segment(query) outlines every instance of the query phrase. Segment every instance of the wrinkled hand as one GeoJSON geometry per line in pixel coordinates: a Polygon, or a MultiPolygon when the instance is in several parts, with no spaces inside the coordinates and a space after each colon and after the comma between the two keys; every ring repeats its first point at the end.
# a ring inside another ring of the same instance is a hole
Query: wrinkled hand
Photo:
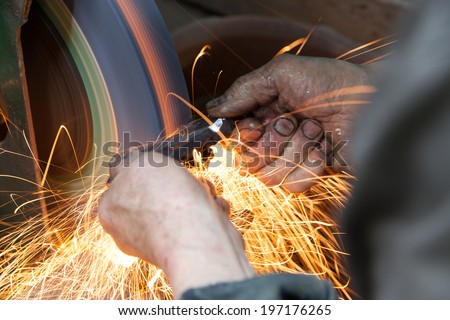
{"type": "Polygon", "coordinates": [[[369,86],[372,72],[370,68],[332,59],[282,55],[260,68],[240,78],[220,97],[209,102],[207,106],[210,115],[216,117],[247,117],[240,121],[235,136],[243,145],[241,156],[248,170],[258,175],[260,179],[269,185],[277,185],[281,184],[291,192],[302,192],[314,184],[315,178],[324,174],[330,169],[340,171],[349,165],[348,141],[350,138],[352,126],[361,105],[365,103],[366,95],[375,89],[369,86]]]}
{"type": "Polygon", "coordinates": [[[242,280],[254,274],[246,258],[241,237],[228,219],[228,204],[221,198],[216,197],[213,186],[207,183],[201,183],[177,162],[158,153],[142,153],[136,151],[130,153],[130,166],[111,168],[112,182],[99,203],[99,218],[103,227],[114,239],[119,248],[127,254],[139,257],[160,267],[167,275],[177,297],[190,288],[203,286],[225,281],[233,281],[242,280]]]}

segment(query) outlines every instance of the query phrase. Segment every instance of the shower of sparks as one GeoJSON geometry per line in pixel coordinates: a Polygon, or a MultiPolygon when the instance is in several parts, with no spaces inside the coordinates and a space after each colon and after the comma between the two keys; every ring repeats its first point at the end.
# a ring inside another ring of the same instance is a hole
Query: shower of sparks
{"type": "Polygon", "coordinates": [[[338,236],[338,229],[332,218],[343,205],[350,191],[349,176],[345,174],[326,177],[317,177],[318,184],[306,193],[300,194],[294,194],[287,192],[279,186],[275,187],[269,187],[262,183],[255,175],[245,174],[232,165],[236,156],[232,151],[228,151],[219,144],[214,147],[216,156],[206,164],[197,159],[197,166],[190,168],[191,172],[199,178],[205,178],[213,183],[216,187],[217,193],[230,202],[231,210],[230,219],[242,235],[244,239],[247,256],[250,262],[258,274],[264,274],[278,272],[315,274],[321,278],[330,280],[340,292],[342,297],[350,298],[347,287],[350,280],[343,265],[344,253],[340,251],[338,236]]]}
{"type": "MultiPolygon", "coordinates": [[[[79,177],[84,180],[86,188],[78,191],[59,191],[43,187],[35,196],[45,199],[48,207],[44,218],[40,213],[18,224],[10,223],[0,238],[0,299],[170,299],[173,293],[161,269],[142,261],[125,255],[118,250],[110,236],[104,232],[97,218],[96,211],[98,200],[106,189],[103,177],[93,172],[91,176],[79,177]]],[[[329,215],[343,205],[349,190],[346,176],[335,176],[325,179],[307,193],[299,195],[289,194],[279,187],[267,187],[252,175],[243,175],[241,171],[231,165],[234,160],[233,152],[216,146],[216,157],[205,163],[197,155],[195,165],[188,168],[196,177],[212,181],[217,188],[217,192],[231,203],[231,220],[245,239],[247,256],[258,274],[264,274],[274,272],[311,273],[333,282],[343,298],[349,297],[346,287],[349,279],[342,265],[343,256],[340,251],[336,226],[329,215]]],[[[33,210],[33,202],[18,205],[21,210],[16,210],[15,215],[21,215],[33,210]]]]}

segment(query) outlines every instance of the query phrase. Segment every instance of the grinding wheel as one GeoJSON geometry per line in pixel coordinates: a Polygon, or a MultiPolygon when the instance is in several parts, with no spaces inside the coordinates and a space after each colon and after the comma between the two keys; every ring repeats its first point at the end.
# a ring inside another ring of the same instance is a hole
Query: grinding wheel
{"type": "MultiPolygon", "coordinates": [[[[29,18],[22,31],[22,42],[26,75],[39,157],[43,168],[50,154],[54,140],[61,125],[67,128],[73,141],[77,157],[73,155],[71,143],[64,133],[60,137],[53,157],[49,180],[53,187],[69,183],[71,188],[78,188],[74,179],[79,166],[88,163],[83,169],[88,174],[93,171],[91,160],[103,156],[105,143],[111,141],[120,142],[122,149],[127,147],[126,139],[143,143],[154,140],[164,131],[168,134],[180,125],[189,121],[191,114],[188,107],[167,93],[174,92],[185,98],[187,93],[182,72],[169,35],[154,1],[144,0],[37,0],[31,7],[29,18]]],[[[100,160],[96,166],[96,174],[104,173],[107,169],[99,166],[100,160]]]]}

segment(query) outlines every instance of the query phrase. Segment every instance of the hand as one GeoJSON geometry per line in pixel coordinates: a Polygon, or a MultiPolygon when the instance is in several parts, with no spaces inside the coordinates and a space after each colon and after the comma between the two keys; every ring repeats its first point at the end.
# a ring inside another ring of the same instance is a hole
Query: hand
{"type": "Polygon", "coordinates": [[[260,68],[240,78],[221,96],[207,104],[209,115],[216,117],[247,117],[240,121],[235,135],[243,144],[242,159],[251,173],[255,173],[268,185],[282,185],[292,192],[302,192],[315,183],[316,177],[325,174],[328,170],[339,171],[349,166],[349,152],[348,143],[350,139],[352,127],[361,105],[365,103],[366,95],[375,89],[369,86],[372,71],[371,67],[355,65],[347,62],[324,58],[302,57],[287,55],[282,55],[260,68]]]}
{"type": "Polygon", "coordinates": [[[112,236],[120,249],[130,255],[136,256],[160,267],[166,274],[173,288],[175,297],[179,297],[187,289],[221,282],[242,280],[253,275],[253,271],[246,258],[241,237],[228,219],[228,204],[221,198],[216,197],[214,189],[210,183],[202,183],[194,177],[184,168],[174,160],[157,153],[146,153],[135,151],[129,154],[130,159],[128,168],[118,167],[110,169],[112,181],[109,188],[102,197],[99,206],[99,219],[106,232],[112,236]]]}

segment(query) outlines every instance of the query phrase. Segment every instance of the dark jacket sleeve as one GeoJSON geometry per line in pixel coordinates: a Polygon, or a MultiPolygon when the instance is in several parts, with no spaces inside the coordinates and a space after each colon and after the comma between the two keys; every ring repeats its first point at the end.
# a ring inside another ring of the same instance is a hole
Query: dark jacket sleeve
{"type": "Polygon", "coordinates": [[[323,300],[338,299],[336,291],[329,282],[318,279],[316,276],[308,275],[280,274],[273,275],[261,276],[242,281],[236,282],[222,283],[201,288],[190,289],[182,295],[182,299],[187,300],[323,300]]]}
{"type": "Polygon", "coordinates": [[[356,158],[360,163],[358,170],[358,179],[353,198],[344,214],[346,249],[350,256],[353,289],[363,298],[380,299],[450,299],[450,97],[450,0],[425,0],[411,18],[392,57],[388,62],[379,82],[379,90],[373,104],[366,107],[358,123],[353,144],[356,158]]]}

